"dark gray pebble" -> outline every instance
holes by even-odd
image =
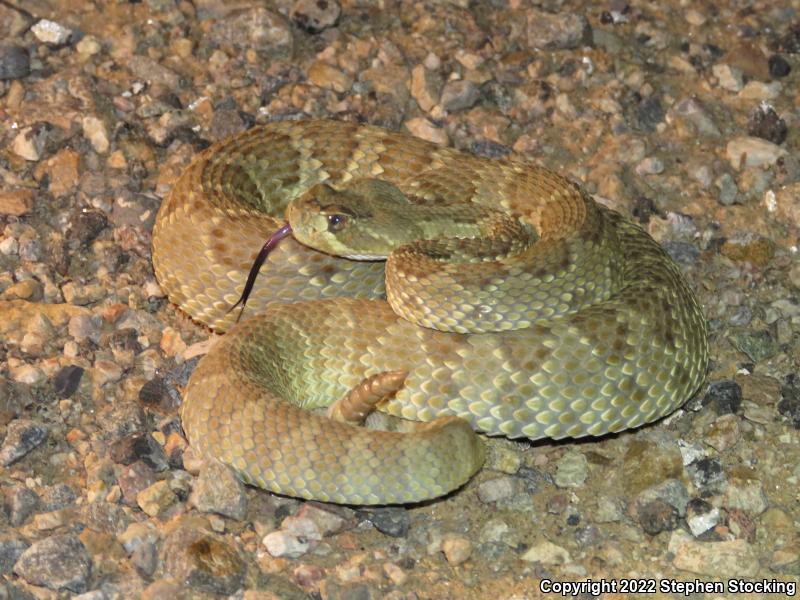
[[[97,413],[97,420],[104,435],[111,440],[117,440],[134,433],[144,432],[147,428],[147,421],[145,413],[140,406],[131,402],[116,402],[109,405]]]
[[[19,587],[7,582],[0,580],[0,597],[4,600],[36,600],[36,597]]]
[[[108,225],[108,220],[105,215],[97,211],[92,211],[82,212],[76,214],[72,220],[70,225],[69,238],[79,243],[82,248],[86,249],[100,234]]]
[[[780,37],[777,43],[777,49],[789,54],[796,54],[800,53],[800,23],[794,23],[784,35]]]
[[[84,372],[82,367],[74,365],[67,365],[59,370],[55,375],[53,379],[53,383],[56,394],[61,398],[66,399],[70,398],[75,392],[79,385]]]
[[[680,242],[670,241],[663,244],[664,248],[672,259],[677,263],[689,266],[696,264],[700,257],[700,250],[695,246],[686,242]]]
[[[0,450],[0,464],[7,466],[24,456],[39,445],[47,438],[49,431],[48,427],[40,423],[26,419],[15,419],[6,427],[6,435]]]
[[[778,353],[779,349],[777,341],[773,332],[771,329],[761,329],[761,330],[741,332],[730,337],[731,341],[736,348],[748,356],[755,364],[774,356]]]
[[[386,507],[388,508],[365,509],[358,511],[358,515],[372,524],[378,530],[383,533],[392,537],[405,537],[408,533],[410,526],[410,517],[407,511],[401,507]]]
[[[19,79],[27,76],[30,72],[30,58],[28,52],[25,48],[15,45],[0,45],[0,80],[4,80]]]
[[[40,505],[40,500],[37,494],[24,486],[19,485],[5,490],[3,498],[3,508],[11,525],[16,527],[22,525],[28,518],[32,514],[38,510]]]
[[[0,534],[0,575],[4,575],[11,572],[14,565],[22,554],[30,545],[25,539],[12,533]]]
[[[167,411],[176,408],[180,405],[180,396],[175,387],[169,385],[163,377],[157,376],[144,384],[139,392],[139,400],[143,405]]]
[[[749,135],[765,139],[775,144],[780,144],[785,141],[788,133],[788,128],[786,122],[781,118],[777,114],[773,107],[761,102],[750,114],[747,125],[747,130]]]
[[[129,465],[137,461],[141,461],[149,467],[158,472],[168,470],[168,461],[162,446],[148,433],[135,433],[119,440],[111,446],[111,459],[118,463]]]
[[[134,328],[126,327],[114,331],[105,337],[101,339],[101,345],[108,346],[113,350],[123,352],[130,352],[137,354],[141,352],[143,348],[138,340],[138,333]]]
[[[475,553],[479,555],[490,562],[496,561],[509,552],[509,546],[501,542],[491,541],[482,543],[476,546]]]
[[[130,559],[138,574],[144,578],[149,579],[153,574],[158,564],[158,554],[156,544],[146,541],[137,546],[131,555]]]
[[[749,324],[753,318],[753,312],[751,308],[747,306],[740,306],[733,315],[729,318],[728,322],[732,325],[738,327],[743,327]]]
[[[588,526],[576,529],[574,536],[577,543],[583,547],[596,546],[604,540],[604,537],[599,528],[595,526]]]
[[[655,132],[657,125],[663,121],[666,115],[665,109],[659,98],[655,97],[650,97],[642,101],[637,107],[635,111],[635,118],[634,127],[643,131],[650,133]]]
[[[511,147],[488,140],[482,140],[471,145],[471,150],[474,154],[490,158],[501,158],[511,154]]]
[[[775,78],[780,78],[785,77],[791,72],[791,67],[788,62],[780,54],[774,54],[769,57],[768,62],[768,66],[770,75]]]
[[[677,528],[679,521],[678,511],[671,505],[661,500],[657,499],[643,505],[639,509],[638,521],[644,531],[650,535],[655,535],[663,531],[671,531]]]
[[[467,80],[454,80],[446,83],[442,89],[440,100],[443,108],[449,112],[453,112],[470,108],[476,104],[480,97],[480,90],[476,84]]]
[[[64,483],[60,483],[48,487],[43,490],[40,496],[43,511],[55,511],[73,505],[77,499],[75,491],[68,485]]]
[[[721,493],[727,483],[726,476],[719,458],[705,457],[693,462],[686,467],[686,471],[692,480],[695,486],[704,497]]]
[[[77,593],[86,591],[92,568],[92,560],[86,549],[77,537],[71,534],[53,536],[37,542],[30,546],[20,557],[14,567],[15,573],[30,584],[46,587],[55,590],[65,589]]]
[[[721,381],[711,382],[708,386],[706,393],[703,399],[703,404],[706,405],[710,404],[715,413],[719,415],[737,413],[740,407],[742,400],[742,390],[738,383],[731,380],[723,380]]]

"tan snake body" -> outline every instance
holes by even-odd
[[[261,270],[243,322],[230,331],[199,364],[187,387],[181,416],[191,446],[233,467],[245,481],[288,495],[354,504],[413,502],[441,495],[465,482],[483,463],[482,443],[472,431],[530,439],[593,436],[635,427],[666,415],[684,403],[704,380],[707,358],[706,326],[701,310],[675,264],[642,229],[592,200],[581,188],[553,172],[513,160],[488,160],[373,127],[333,121],[271,122],[210,147],[191,163],[161,207],[153,234],[153,259],[156,275],[171,301],[196,319],[219,331],[228,330],[236,316],[225,312],[237,301],[256,251],[281,223],[288,203],[321,183],[343,190],[363,180],[385,179],[416,203],[471,203],[507,214],[539,239],[499,258],[468,263],[390,257],[386,277],[391,305],[384,300],[384,264],[341,259],[307,248],[291,238],[277,247]],[[391,414],[415,421],[435,421],[411,433],[373,431],[304,411],[339,400],[369,377],[392,371],[407,371],[403,386],[378,407]]]

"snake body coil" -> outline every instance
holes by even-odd
[[[666,415],[686,401],[704,379],[707,360],[706,321],[674,262],[642,229],[591,200],[578,186],[547,170],[511,160],[482,159],[398,133],[338,121],[276,122],[253,129],[208,148],[191,163],[161,207],[152,237],[155,272],[170,300],[196,319],[217,330],[228,330],[236,316],[226,313],[240,295],[255,252],[282,223],[287,204],[321,183],[342,190],[363,180],[384,180],[415,202],[429,205],[467,203],[501,212],[535,234],[536,242],[509,250],[505,242],[474,243],[506,248],[493,259],[451,263],[434,252],[421,262],[400,252],[390,257],[386,272],[389,302],[384,301],[384,264],[348,260],[315,251],[289,238],[270,254],[248,304],[249,317],[230,331],[199,364],[188,385],[181,414],[191,446],[232,466],[245,481],[288,495],[353,504],[403,503],[436,497],[464,483],[483,463],[483,445],[473,431],[528,439],[596,436],[635,427]],[[401,388],[378,407],[389,414],[427,423],[411,433],[375,431],[335,421],[303,409],[322,407],[388,372],[408,372]],[[462,242],[451,239],[440,244],[446,251]]]

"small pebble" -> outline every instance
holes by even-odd
[[[99,118],[92,116],[85,116],[82,121],[83,132],[95,151],[101,154],[105,154],[110,148],[109,134],[104,122]]]
[[[713,117],[702,103],[698,100],[694,98],[689,98],[678,103],[674,110],[679,115],[690,122],[696,128],[698,133],[704,136],[713,137],[717,137],[721,135],[720,129],[715,122]]]
[[[439,76],[431,70],[427,68],[422,64],[418,64],[411,70],[410,91],[411,95],[423,111],[428,112],[432,110],[439,100],[441,84]]]
[[[521,491],[520,479],[512,476],[504,476],[491,479],[480,484],[477,489],[477,494],[480,501],[487,504],[510,498]]]
[[[509,546],[516,546],[516,537],[514,533],[506,522],[500,519],[490,519],[483,527],[480,534],[480,540],[483,542],[501,542]]]
[[[689,494],[686,486],[681,479],[673,478],[664,481],[654,485],[641,492],[635,499],[634,510],[658,500],[665,503],[675,509],[677,515],[681,517],[685,515],[687,505],[689,501]]]
[[[191,503],[200,511],[217,513],[238,520],[244,519],[247,509],[247,498],[243,484],[229,467],[215,461],[208,461],[202,470],[198,479],[194,485],[190,499]]]
[[[102,49],[100,42],[93,35],[85,35],[76,45],[76,50],[81,54],[85,56],[92,56],[100,52]]]
[[[720,87],[733,92],[738,92],[742,90],[744,86],[744,81],[742,72],[738,69],[726,64],[719,64],[713,66],[712,71],[719,83]]]
[[[573,561],[567,549],[546,540],[532,546],[525,553],[520,556],[520,559],[529,562],[537,562],[545,566],[553,566],[564,565]]]
[[[446,132],[442,129],[436,126],[427,119],[422,117],[416,117],[405,122],[406,127],[412,135],[440,145],[447,145],[449,139]]]
[[[68,485],[64,483],[59,483],[52,486],[48,486],[41,492],[40,497],[43,509],[47,511],[56,511],[74,505],[77,498],[75,491]]]
[[[695,461],[686,467],[687,473],[691,478],[694,485],[703,495],[714,495],[720,493],[725,487],[727,483],[726,475],[719,459],[714,457],[706,457]]]
[[[580,452],[571,450],[566,453],[558,460],[555,481],[556,485],[561,488],[577,488],[582,486],[588,476],[588,462],[584,454]]]
[[[576,529],[574,537],[575,540],[580,546],[585,548],[598,545],[603,542],[604,537],[599,528],[595,526],[589,526]]]
[[[368,521],[379,531],[391,537],[405,537],[408,533],[410,525],[410,517],[407,511],[401,507],[388,507],[386,508],[363,509],[358,511],[359,516]]]
[[[49,431],[49,426],[26,419],[16,419],[7,425],[3,442],[0,448],[0,465],[8,466],[26,455],[43,442],[47,438]]]
[[[394,563],[388,562],[383,564],[383,570],[387,577],[392,583],[393,585],[402,586],[409,578],[408,574],[398,565]]]
[[[678,527],[679,517],[677,510],[672,506],[661,500],[654,500],[639,507],[638,514],[638,521],[644,531],[649,535],[654,536],[663,531],[671,531]]]
[[[759,570],[758,554],[752,546],[742,539],[714,542],[697,542],[687,534],[679,530],[674,532],[669,544],[670,551],[674,555],[673,564],[678,569],[703,576],[721,578],[754,578]]]
[[[731,414],[728,414],[717,417],[705,433],[704,438],[705,443],[717,451],[721,453],[732,447],[740,440],[741,432],[739,417]]]
[[[733,169],[738,170],[742,167],[756,167],[767,166],[775,164],[779,158],[786,155],[787,151],[779,146],[769,141],[757,137],[747,136],[735,138],[728,142],[726,149],[727,157]]]
[[[297,558],[305,554],[311,550],[314,541],[291,533],[286,531],[280,530],[268,534],[262,539],[262,543],[271,556],[276,557]]]
[[[12,526],[17,527],[25,523],[30,516],[40,508],[40,500],[37,494],[33,491],[27,488],[20,486],[15,486],[10,489],[5,491],[4,498],[4,503],[8,516],[9,521]]]
[[[176,503],[177,498],[166,481],[158,481],[139,492],[136,498],[138,506],[148,515],[152,517],[162,516],[168,510]]]
[[[318,590],[321,582],[326,578],[327,573],[325,569],[316,565],[302,564],[296,567],[292,572],[292,577],[293,581],[305,589]]]
[[[138,546],[132,553],[130,557],[131,562],[139,575],[145,578],[150,578],[155,571],[158,565],[158,549],[156,545],[150,542],[144,542]]]
[[[591,39],[591,28],[585,16],[580,14],[565,12],[552,13],[530,8],[525,11],[525,16],[527,20],[527,40],[531,47],[551,50],[575,48]]]
[[[35,24],[30,28],[36,38],[45,43],[53,45],[63,45],[68,41],[72,33],[71,30],[56,22],[46,19],[42,19]]]
[[[781,388],[780,397],[777,407],[778,412],[788,418],[796,429],[800,429],[800,378],[795,374],[789,374],[785,379]]]
[[[772,77],[779,78],[786,77],[791,71],[791,67],[787,61],[780,54],[771,55],[768,60],[769,72]]]
[[[660,99],[654,96],[644,100],[637,106],[635,114],[635,127],[643,131],[651,133],[656,131],[656,126],[664,120],[666,112]]]
[[[218,595],[230,596],[242,587],[246,571],[245,564],[236,548],[223,537],[186,527],[182,527],[173,531],[164,542],[162,553],[164,557],[164,571],[184,585],[202,592]]]
[[[66,399],[70,398],[77,390],[85,371],[83,368],[75,365],[68,365],[60,369],[55,375],[53,379],[54,388],[59,397]]]
[[[152,435],[148,433],[135,433],[115,441],[110,448],[110,457],[116,462],[125,465],[129,465],[137,461],[141,461],[156,472],[168,470],[168,462],[162,446],[156,442]]]
[[[472,552],[472,544],[466,537],[450,534],[445,536],[442,542],[442,550],[448,563],[454,566],[460,565],[468,560]]]
[[[729,173],[723,173],[714,182],[719,191],[718,202],[724,206],[730,206],[735,204],[739,191],[734,179]]]
[[[647,157],[636,165],[635,172],[640,175],[653,175],[661,173],[664,171],[664,165],[662,161],[656,157]]]
[[[443,108],[448,111],[453,112],[470,108],[476,104],[479,98],[479,89],[473,82],[466,80],[457,80],[447,82],[442,89],[440,100]]]
[[[752,516],[756,516],[764,512],[769,507],[769,502],[762,485],[760,481],[753,479],[749,479],[731,478],[725,490],[723,507],[730,509],[739,509]]]
[[[759,101],[763,102],[773,100],[779,97],[782,89],[782,84],[777,81],[769,83],[765,83],[761,81],[749,81],[738,94],[738,98],[744,100]]]
[[[0,576],[11,573],[13,567],[19,558],[30,545],[26,540],[11,533],[0,533]]]
[[[772,329],[762,329],[754,331],[746,331],[732,335],[730,339],[734,346],[756,363],[766,360],[778,354],[779,348]]]
[[[705,500],[698,498],[693,498],[687,506],[686,522],[695,538],[712,529],[719,523],[721,516],[719,508],[713,506]]]
[[[156,482],[156,475],[154,471],[143,462],[137,461],[126,467],[119,470],[116,480],[122,495],[123,501],[130,506],[137,506],[137,497],[139,493],[148,488]]]
[[[37,161],[41,159],[45,148],[47,133],[45,128],[41,128],[25,127],[15,136],[11,144],[11,148],[14,153],[25,160],[32,161]]]
[[[86,549],[79,539],[71,534],[53,536],[33,543],[20,557],[14,567],[14,572],[28,583],[32,585],[42,586],[54,590],[66,590],[77,593],[86,591],[92,569],[92,560]]]
[[[1,44],[0,47],[0,80],[7,80],[20,79],[26,77],[30,72],[30,58],[27,50],[21,46]]]
[[[782,144],[786,139],[788,132],[788,128],[785,121],[777,115],[773,107],[766,103],[762,103],[752,111],[748,119],[747,130],[749,135],[764,139],[778,145]]]
[[[333,511],[342,512],[351,512],[347,509],[325,505],[317,505],[313,503],[305,503],[296,514],[297,517],[309,520],[314,523],[316,530],[318,530],[322,536],[329,536],[340,532],[345,529],[348,520]]]
[[[324,30],[335,25],[341,13],[341,7],[338,0],[296,0],[291,10],[290,15],[293,22],[300,28],[311,34],[319,34]]]

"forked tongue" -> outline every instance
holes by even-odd
[[[287,222],[272,234],[265,243],[256,257],[250,269],[242,294],[235,304],[230,307],[226,313],[227,314],[234,310],[237,306],[241,305],[241,309],[236,320],[238,324],[252,290],[261,267],[271,252],[278,244],[283,239],[292,234],[292,229],[289,223]]]

